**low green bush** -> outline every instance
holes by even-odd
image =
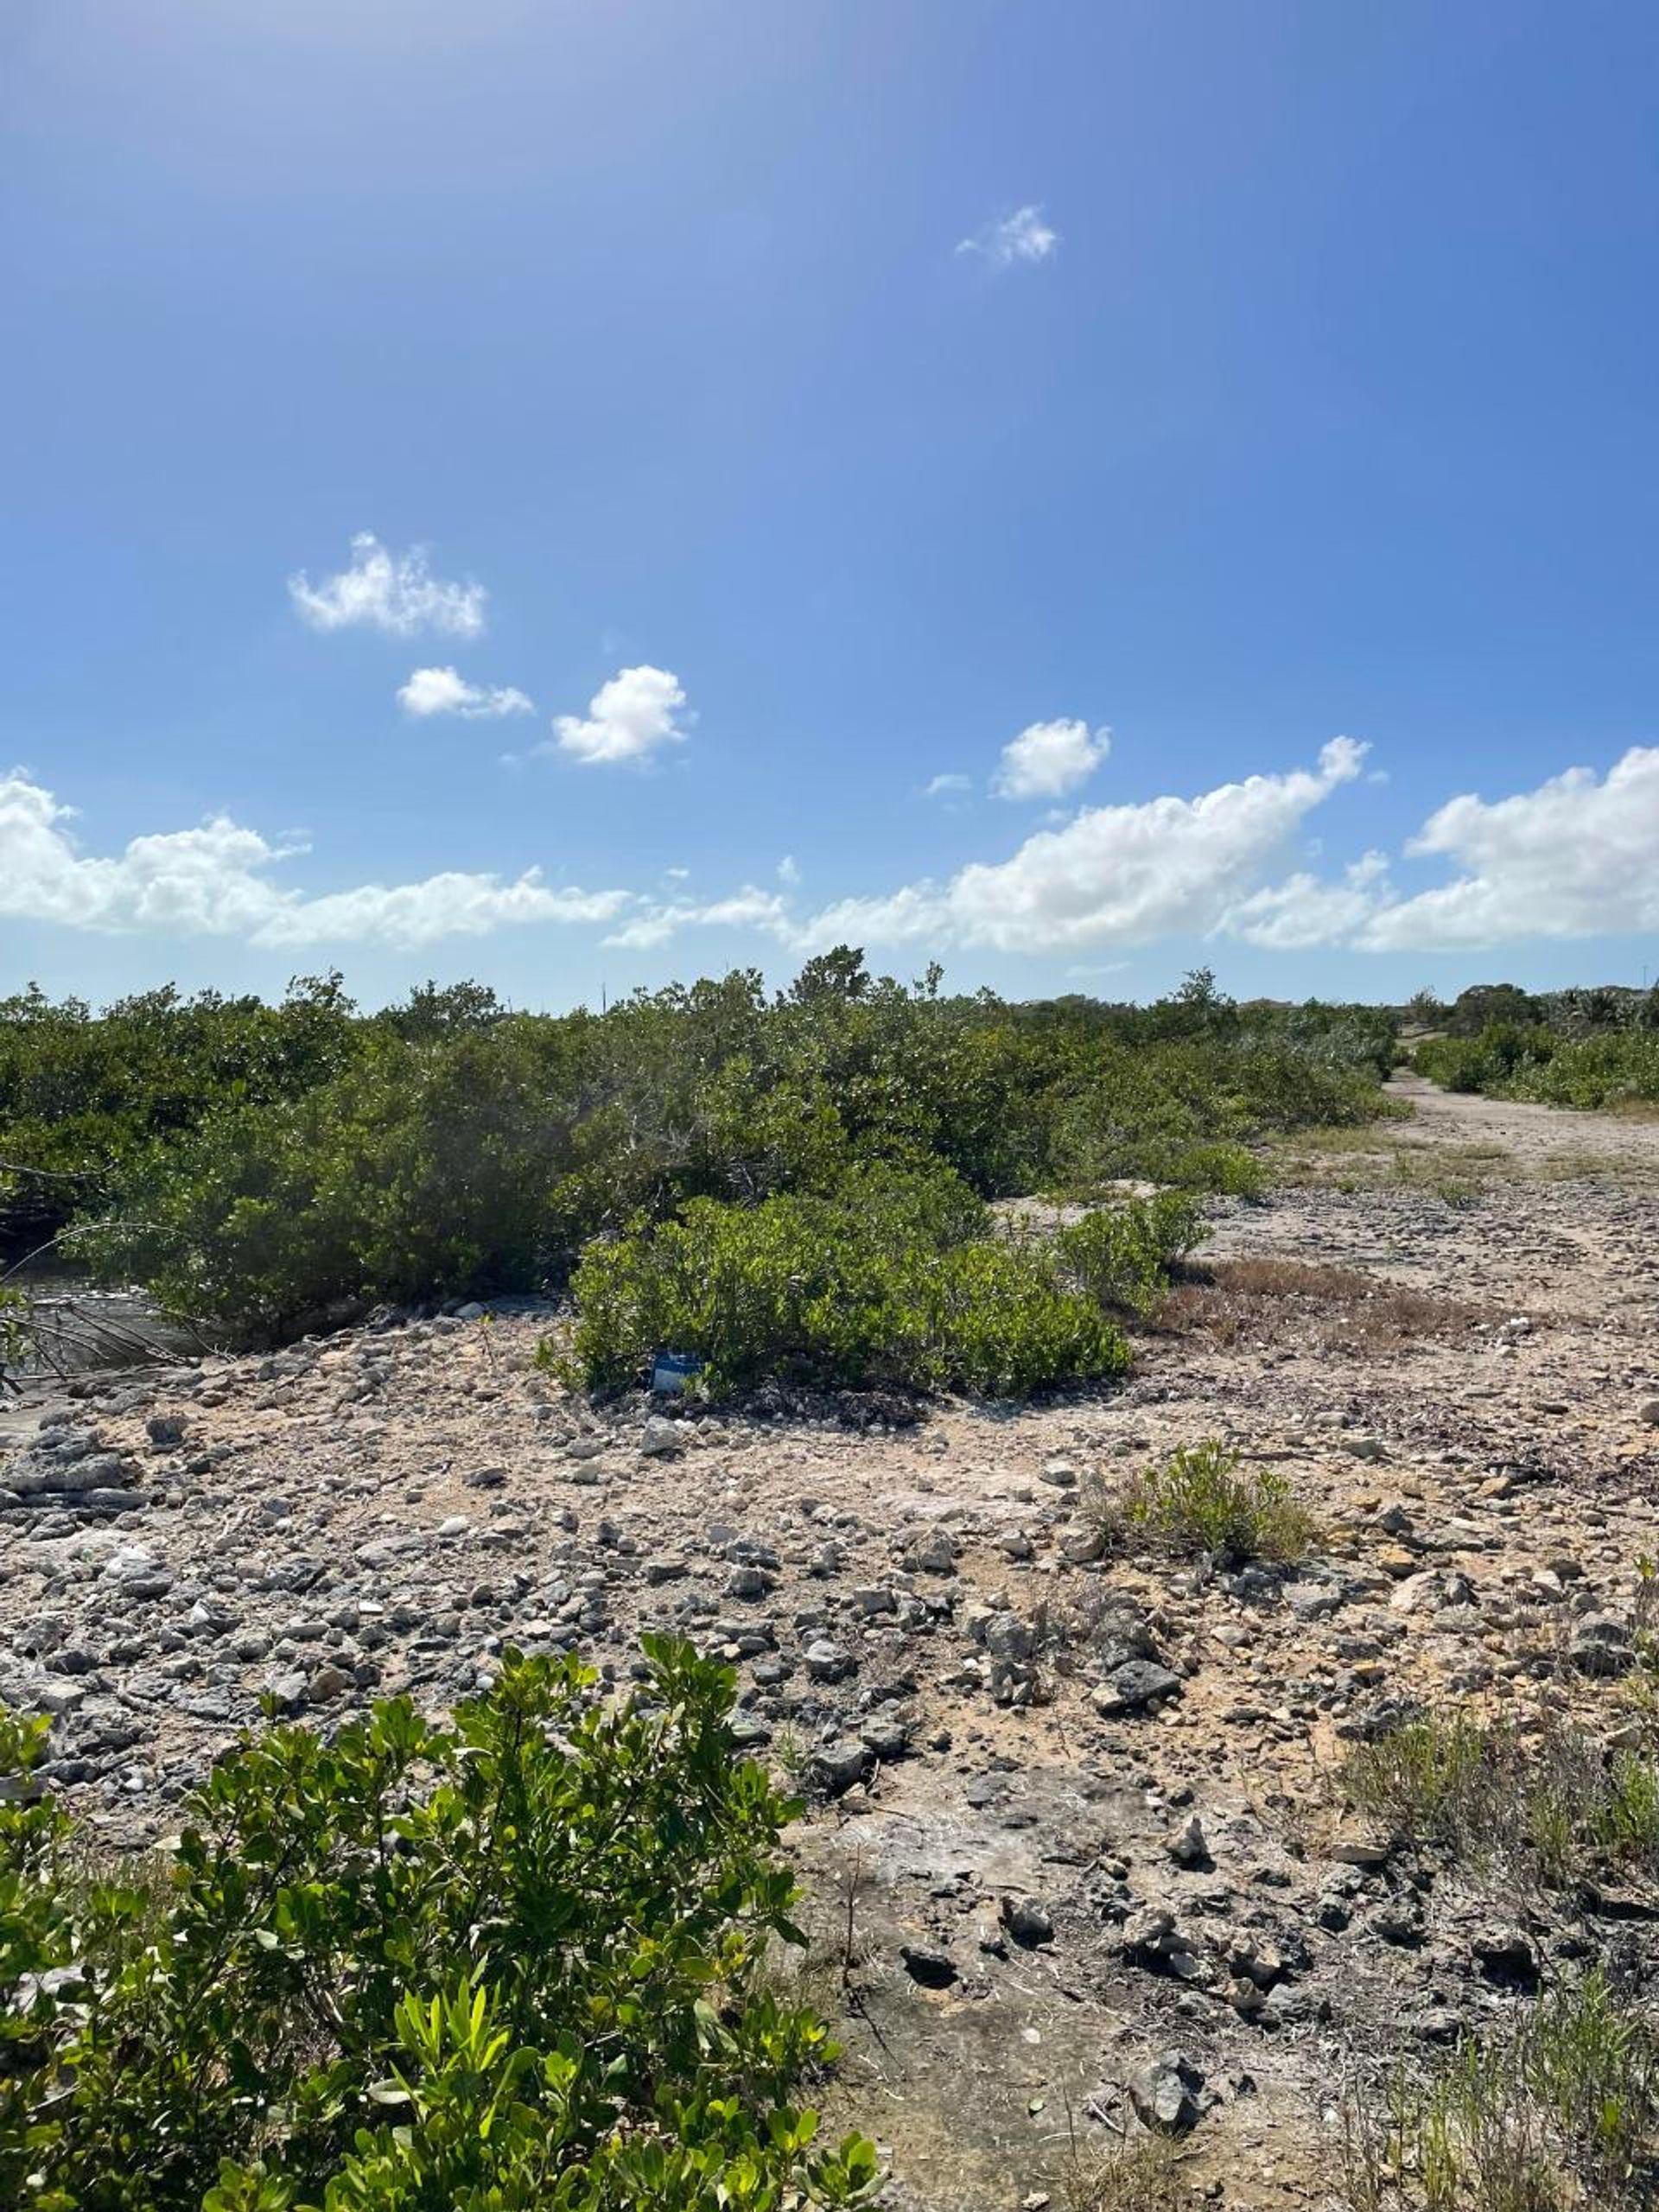
[[[0,2202],[48,2212],[730,2212],[859,2203],[876,2181],[873,2148],[858,2137],[820,2152],[814,2116],[793,2101],[804,2075],[835,2055],[822,2021],[766,1993],[757,1969],[768,1940],[791,1940],[795,1885],[776,1847],[791,1807],[734,1747],[733,1675],[679,1643],[651,1640],[642,1691],[609,1706],[575,1662],[507,1657],[496,1686],[437,1725],[397,1699],[341,1727],[332,1742],[289,1725],[243,1741],[192,1801],[175,1863],[141,1879],[92,1861],[52,1802],[29,1797],[40,1730],[0,1719]]]
[[[701,1360],[702,1394],[715,1398],[772,1378],[823,1386],[887,1386],[1003,1396],[1123,1371],[1128,1348],[1094,1301],[1061,1285],[1051,1254],[969,1233],[982,1225],[982,1210],[959,1201],[940,1173],[916,1179],[886,1169],[847,1178],[831,1197],[779,1195],[750,1209],[694,1199],[676,1220],[588,1245],[571,1281],[576,1315],[568,1365],[569,1379],[590,1389],[612,1389],[640,1382],[657,1349],[668,1347]]]
[[[1090,1499],[1095,1516],[1109,1543],[1126,1548],[1142,1545],[1181,1554],[1208,1555],[1233,1567],[1255,1560],[1289,1564],[1304,1556],[1313,1538],[1313,1523],[1282,1477],[1269,1470],[1246,1470],[1236,1453],[1213,1439],[1173,1451],[1168,1459],[1118,1487],[1098,1487]]]
[[[1096,1210],[1060,1230],[1054,1243],[1060,1268],[1081,1291],[1102,1306],[1144,1315],[1154,1310],[1169,1285],[1169,1268],[1203,1241],[1205,1227],[1201,1206],[1184,1192],[1162,1192],[1147,1200],[1130,1200],[1113,1208]]]

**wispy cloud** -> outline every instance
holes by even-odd
[[[653,905],[630,917],[605,938],[605,944],[632,950],[654,949],[666,944],[687,926],[714,926],[759,931],[786,944],[793,941],[794,925],[787,901],[781,893],[751,886],[743,886],[738,892],[706,902],[675,899]]]
[[[1007,800],[1058,798],[1085,782],[1105,760],[1110,749],[1110,732],[1103,728],[1091,734],[1082,720],[1061,719],[1029,725],[1003,748],[999,771],[992,787],[996,796]]]
[[[923,796],[930,799],[964,796],[972,791],[972,779],[964,773],[955,772],[945,772],[935,775],[925,787]]]
[[[499,719],[535,711],[532,700],[518,688],[477,686],[463,679],[452,665],[416,668],[396,695],[405,713],[418,719],[450,714],[470,719]]]
[[[1058,252],[1061,234],[1045,219],[1039,204],[1027,204],[1006,217],[988,222],[957,244],[957,253],[981,257],[990,269],[1005,270],[1017,265],[1040,264]]]
[[[590,701],[587,717],[560,715],[554,720],[556,743],[537,748],[540,751],[560,751],[585,764],[607,764],[643,760],[666,746],[684,742],[695,715],[686,710],[686,696],[677,677],[671,671],[646,664],[622,670],[603,684]]]
[[[404,638],[428,630],[466,639],[480,635],[485,626],[486,590],[480,583],[448,582],[431,575],[425,550],[419,547],[395,555],[366,531],[351,539],[352,565],[314,586],[302,569],[288,581],[291,601],[304,621],[322,632],[363,626]]]

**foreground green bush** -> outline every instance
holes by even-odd
[[[1166,1461],[1117,1487],[1096,1489],[1090,1502],[1098,1524],[1109,1544],[1128,1548],[1143,1545],[1179,1554],[1210,1556],[1233,1567],[1257,1560],[1288,1565],[1306,1555],[1314,1534],[1312,1519],[1297,1503],[1288,1483],[1274,1471],[1244,1469],[1237,1453],[1212,1438],[1174,1451]]]
[[[1093,1300],[1062,1285],[1051,1255],[965,1233],[979,1223],[951,1198],[953,1181],[880,1173],[847,1178],[832,1197],[778,1196],[748,1210],[697,1199],[677,1220],[588,1247],[572,1282],[576,1317],[569,1361],[572,1380],[594,1389],[624,1387],[641,1382],[655,1350],[669,1347],[702,1360],[703,1393],[716,1397],[772,1377],[817,1385],[879,1385],[1014,1396],[1064,1382],[1116,1374],[1128,1367],[1128,1346]]]
[[[194,1800],[175,1864],[132,1876],[94,1869],[54,1806],[27,1800],[39,1731],[0,1719],[0,2204],[53,2212],[739,2212],[861,2202],[875,2180],[872,2148],[857,2138],[818,2152],[812,2117],[791,2101],[804,2072],[833,2055],[822,2022],[760,1992],[756,1963],[769,1940],[791,1938],[795,1885],[776,1848],[791,1809],[733,1743],[734,1677],[680,1643],[651,1640],[647,1685],[635,1701],[601,1706],[593,1674],[573,1662],[509,1658],[497,1686],[438,1726],[392,1700],[325,1741],[293,1726],[244,1742]]]

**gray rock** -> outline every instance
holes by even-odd
[[[1617,1616],[1604,1613],[1583,1616],[1574,1625],[1567,1649],[1568,1660],[1583,1674],[1598,1677],[1613,1677],[1628,1670],[1634,1663],[1630,1626]]]
[[[317,1669],[306,1685],[305,1695],[311,1704],[319,1705],[332,1702],[353,1688],[353,1678],[337,1666],[327,1664]]]
[[[856,1662],[851,1654],[825,1639],[818,1639],[809,1644],[803,1654],[809,1678],[817,1681],[837,1682],[855,1671]]]
[[[864,1780],[874,1764],[874,1755],[865,1743],[854,1738],[838,1738],[815,1750],[808,1761],[808,1775],[812,1783],[830,1794],[838,1796]]]
[[[753,1565],[741,1565],[734,1568],[726,1586],[727,1594],[741,1599],[757,1599],[766,1596],[775,1586],[775,1578],[760,1567]]]
[[[1204,1830],[1198,1816],[1194,1813],[1166,1839],[1165,1847],[1169,1857],[1182,1868],[1195,1871],[1207,1869],[1212,1862]]]
[[[958,1980],[958,1968],[945,1953],[905,1944],[900,1946],[900,1957],[909,1975],[922,1986],[937,1989],[949,1987]]]
[[[1160,1663],[1147,1659],[1131,1659],[1120,1665],[1090,1694],[1096,1711],[1105,1717],[1141,1710],[1183,1690],[1182,1678]]]
[[[1171,2053],[1144,2068],[1128,2084],[1131,2101],[1143,2125],[1169,2136],[1189,2133],[1202,2115],[1204,2106],[1200,2100],[1205,2082],[1202,2070],[1181,2053]]]
[[[1015,1942],[1027,1948],[1050,1942],[1053,1937],[1053,1923],[1046,1910],[1036,1898],[1008,1897],[1001,1900],[1001,1920]]]
[[[640,1437],[639,1450],[644,1456],[657,1457],[677,1453],[683,1448],[685,1437],[682,1426],[660,1415],[652,1415],[645,1421]]]

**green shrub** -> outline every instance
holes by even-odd
[[[1348,1799],[1357,1808],[1387,1822],[1395,1832],[1428,1841],[1457,1844],[1484,1802],[1500,1763],[1498,1741],[1488,1728],[1460,1714],[1443,1722],[1428,1717],[1408,1721],[1357,1749],[1344,1764],[1341,1780]],[[1504,1738],[1503,1758],[1507,1764],[1508,1739]]]
[[[846,1179],[834,1197],[778,1196],[750,1209],[694,1199],[677,1220],[588,1245],[573,1278],[572,1379],[590,1388],[618,1388],[641,1382],[655,1350],[669,1347],[702,1360],[703,1393],[717,1397],[772,1377],[820,1385],[881,1385],[1017,1396],[1057,1382],[1119,1373],[1128,1365],[1127,1345],[1093,1302],[1060,1287],[1049,1255],[965,1234],[979,1219],[937,1174],[918,1179],[885,1170]]]
[[[1374,1074],[1331,1067],[1284,1045],[1248,1044],[1211,1037],[1135,1045],[1102,1039],[1058,1096],[1053,1110],[1048,1180],[1055,1188],[1093,1192],[1115,1180],[1135,1177],[1199,1190],[1249,1186],[1251,1172],[1240,1162],[1246,1144],[1301,1127],[1351,1124],[1373,1118],[1382,1104]]]
[[[145,1279],[168,1311],[222,1322],[243,1336],[282,1337],[308,1325],[334,1301],[406,1300],[534,1288],[545,1268],[550,1193],[567,1156],[564,1125],[548,1098],[534,1046],[509,1026],[505,1031],[428,1046],[382,1038],[338,1076],[294,1103],[224,1109],[172,1147],[153,1148],[127,1171],[116,1217],[82,1241],[104,1272]]]
[[[72,1217],[102,1205],[122,1170],[154,1143],[170,1143],[227,1103],[291,1101],[335,1073],[353,1056],[359,1029],[338,976],[296,979],[277,1007],[207,992],[188,1000],[170,987],[121,1001],[98,1017],[80,1001],[50,1001],[35,987],[0,1001],[0,1237],[11,1243],[42,1242]]]
[[[1282,1477],[1273,1471],[1242,1470],[1239,1455],[1213,1439],[1176,1450],[1166,1462],[1117,1489],[1102,1489],[1093,1497],[1094,1510],[1109,1541],[1122,1545],[1145,1544],[1179,1554],[1210,1555],[1230,1566],[1256,1560],[1290,1564],[1304,1555],[1313,1538],[1313,1524]]]
[[[1080,1290],[1103,1306],[1144,1315],[1154,1310],[1168,1287],[1170,1266],[1197,1247],[1206,1233],[1202,1210],[1193,1199],[1181,1192],[1164,1192],[1148,1200],[1131,1200],[1114,1208],[1094,1211],[1059,1230],[1054,1243],[1062,1269]]]
[[[392,1700],[324,1740],[291,1726],[242,1742],[195,1797],[171,1873],[151,1889],[77,1873],[65,1821],[49,1804],[0,1804],[0,2200],[55,2212],[718,2212],[860,2202],[875,2178],[871,2146],[855,2139],[820,2154],[812,2117],[791,2101],[805,2072],[834,2055],[822,2021],[760,1991],[756,1967],[768,1939],[791,1939],[794,1885],[775,1847],[791,1808],[733,1743],[734,1677],[681,1643],[652,1641],[641,1696],[607,1707],[575,1662],[507,1658],[497,1685],[439,1726]],[[0,1770],[23,1783],[39,1743],[6,1724]]]
[[[1417,1070],[1449,1090],[1499,1096],[1586,1109],[1659,1102],[1659,1033],[1649,1027],[1607,1030],[1574,1037],[1548,1027],[1495,1022],[1474,1036],[1424,1040],[1413,1055]]]
[[[75,1212],[74,1235],[105,1274],[149,1283],[168,1306],[250,1339],[287,1337],[375,1299],[409,1302],[563,1285],[585,1243],[705,1199],[754,1206],[776,1195],[829,1196],[854,1168],[948,1169],[982,1199],[1048,1189],[1094,1194],[1124,1178],[1251,1196],[1261,1182],[1250,1146],[1281,1131],[1373,1116],[1392,1017],[1354,1007],[1236,1007],[1202,975],[1151,1007],[1113,1007],[1079,998],[1012,1006],[988,993],[944,997],[936,969],[912,987],[868,974],[858,952],[842,946],[810,962],[790,988],[770,996],[753,970],[632,997],[600,1015],[505,1013],[484,986],[424,987],[387,1014],[357,1015],[334,976],[298,984],[281,1007],[157,993],[96,1015],[75,1001],[56,1007],[35,992],[0,1004],[0,1158],[29,1172],[0,1174],[0,1236]]]

